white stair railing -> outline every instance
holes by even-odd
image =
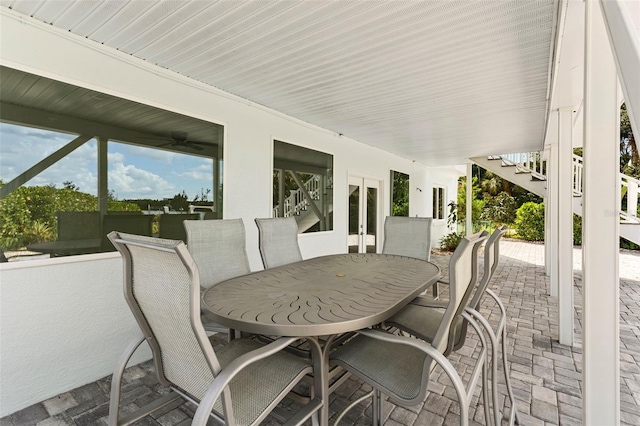
[[[546,163],[541,152],[528,152],[488,157],[491,159],[501,159],[503,164],[515,166],[518,173],[529,173],[536,178],[542,180],[546,180]],[[622,193],[622,199],[626,193],[626,202],[621,205],[620,215],[625,221],[634,222],[640,222],[638,215],[638,196],[640,185],[640,180],[634,178],[630,176],[620,173],[620,181]],[[582,196],[583,192],[583,181],[584,169],[582,157],[574,154],[573,157],[573,192],[575,196]]]
[[[577,155],[573,154],[573,170],[572,177],[573,183],[573,194],[577,196],[581,196],[582,194],[583,173],[584,169],[582,157]]]
[[[289,197],[284,200],[284,217],[296,216],[307,210],[310,202],[304,195],[303,191],[301,189],[291,190]],[[313,175],[313,177],[305,182],[304,186],[307,192],[313,200],[318,200],[320,195],[320,187],[321,175]],[[279,217],[279,206],[274,206],[273,211],[273,217]]]
[[[623,206],[621,213],[625,220],[629,221],[638,222],[638,189],[640,185],[640,181],[637,179],[621,173],[622,190],[624,194],[626,188],[626,206]]]
[[[500,156],[504,164],[515,166],[518,172],[523,173],[530,173],[534,177],[541,180],[546,180],[546,161],[541,152],[527,152],[523,153],[519,153],[502,155]]]

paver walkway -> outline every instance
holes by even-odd
[[[573,348],[557,343],[557,300],[548,295],[549,279],[545,275],[543,245],[503,239],[501,243],[501,258],[492,285],[507,307],[509,318],[507,328],[512,381],[522,425],[581,425],[581,334],[579,318],[581,308],[580,249],[574,249],[575,276],[576,328],[577,343]],[[622,425],[640,425],[640,254],[622,251],[620,255],[621,415]],[[105,425],[108,412],[110,376],[30,407],[0,420],[0,425]],[[387,426],[458,425],[458,411],[455,394],[446,375],[437,367],[424,404],[404,409],[387,402],[385,408]],[[151,362],[129,368],[126,372],[123,401],[124,410],[132,410],[158,397],[164,391],[156,382]],[[191,403],[180,403],[135,423],[139,425],[159,425],[168,426],[189,424],[195,409]],[[356,379],[350,379],[331,396],[330,411],[333,418],[347,404],[371,389]],[[459,373],[468,376],[472,368],[474,354],[478,349],[478,339],[472,335],[465,346],[450,357]],[[365,401],[346,415],[342,425],[371,425],[370,401]],[[473,424],[484,424],[483,410],[476,391],[470,415]],[[486,299],[481,312],[495,322],[497,308]],[[446,270],[448,256],[434,255],[432,259]],[[506,389],[502,384],[499,389],[505,401]],[[269,418],[265,424],[280,424],[273,418]]]

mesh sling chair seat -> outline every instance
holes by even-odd
[[[199,270],[201,290],[205,290],[218,283],[233,278],[250,273],[250,268],[246,250],[245,228],[242,219],[228,219],[224,220],[183,220],[183,228],[186,234],[187,247]],[[203,316],[202,320],[205,328],[208,332],[228,333],[229,329],[214,322]],[[234,337],[229,333],[230,338]]]
[[[372,386],[374,424],[381,423],[383,419],[381,394],[387,395],[395,403],[404,406],[411,406],[424,402],[431,373],[436,364],[440,365],[452,381],[458,397],[460,406],[460,425],[468,425],[468,410],[480,373],[486,378],[486,349],[484,338],[480,336],[483,346],[478,355],[477,362],[466,389],[460,377],[445,355],[449,345],[450,329],[455,326],[455,320],[461,314],[476,326],[475,320],[465,312],[460,312],[460,308],[464,303],[464,296],[468,288],[476,284],[477,275],[472,270],[477,261],[473,260],[486,237],[478,234],[469,238],[463,238],[453,255],[450,265],[451,283],[449,287],[450,298],[444,314],[437,323],[435,338],[430,342],[410,337],[397,335],[381,330],[365,330],[353,339],[339,347],[330,356],[331,363],[340,366]],[[489,420],[488,399],[485,392],[485,419]]]
[[[259,249],[265,269],[273,268],[279,266],[303,260],[298,243],[298,226],[294,217],[289,217],[285,218],[256,218],[255,221],[259,231]]]
[[[142,332],[127,348],[118,363],[112,379],[109,415],[109,426],[129,424],[182,397],[199,405],[192,424],[205,425],[210,416],[228,425],[254,425],[262,421],[288,393],[312,368],[308,361],[281,350],[296,338],[282,338],[268,345],[249,339],[235,339],[215,352],[200,321],[200,284],[198,268],[183,242],[114,232],[109,234],[109,239],[121,254],[124,262],[124,288],[125,298]],[[121,418],[119,412],[122,375],[129,359],[144,340],[151,346],[156,373],[159,383],[170,388],[170,392],[161,398]],[[316,414],[323,403],[315,398],[293,415],[292,423],[299,424]]]

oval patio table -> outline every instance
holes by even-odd
[[[206,316],[218,323],[233,329],[259,334],[307,338],[312,348],[314,371],[314,390],[325,403],[321,412],[320,424],[328,425],[328,355],[331,338],[323,351],[320,346],[317,336],[332,336],[373,326],[391,317],[417,296],[437,281],[442,275],[440,270],[435,264],[415,258],[380,254],[339,254],[319,257],[245,275],[222,282],[206,290],[202,297],[202,307]]]

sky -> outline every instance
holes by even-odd
[[[170,198],[184,190],[190,201],[203,190],[212,189],[213,160],[201,157],[113,142],[108,142],[108,187],[119,200],[145,198],[157,199]],[[0,123],[0,178],[5,184],[78,136],[4,123]],[[52,185],[62,189],[64,181],[72,181],[82,192],[97,195],[97,141],[92,139],[26,183],[27,186]]]

